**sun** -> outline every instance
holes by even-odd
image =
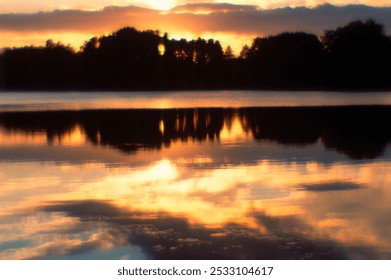
[[[146,0],[146,3],[152,8],[159,10],[168,10],[174,7],[176,0]]]

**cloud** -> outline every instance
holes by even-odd
[[[202,3],[200,4],[185,4],[164,12],[152,9],[133,6],[120,7],[112,6],[99,10],[92,11],[80,10],[56,10],[51,12],[0,14],[0,47],[42,44],[49,38],[71,44],[76,47],[80,46],[83,42],[91,37],[110,33],[124,26],[131,26],[143,30],[149,29],[167,32],[174,38],[183,38],[190,39],[200,37],[208,38],[212,37],[221,41],[223,45],[231,44],[237,53],[244,44],[249,44],[254,37],[280,33],[288,31],[302,31],[321,35],[325,29],[333,29],[354,20],[365,20],[371,18],[384,25],[387,33],[391,33],[391,7],[373,7],[360,5],[335,6],[327,4],[311,8],[306,7],[267,9],[261,9],[251,5],[238,5],[219,3]]]
[[[255,11],[258,9],[257,6],[253,5],[237,5],[226,3],[198,3],[196,4],[187,4],[178,6],[172,9],[171,8],[171,12],[179,12],[200,13],[204,13],[225,12],[223,13],[230,12],[238,12]]]
[[[241,10],[232,10],[228,12],[214,12],[207,15],[188,15],[191,22],[200,29],[216,32],[236,32],[252,34],[272,34],[287,31],[294,31],[298,30],[320,34],[326,29],[334,28],[347,23],[353,20],[373,18],[386,26],[389,32],[391,27],[391,8],[379,8],[355,5],[339,7],[330,5],[323,5],[315,8],[307,8],[303,7],[291,8],[285,8],[266,10],[247,9],[243,11]]]
[[[107,30],[111,30],[126,25],[132,25],[133,21],[136,24],[140,23],[139,19],[145,15],[152,16],[157,14],[158,12],[153,10],[131,6],[126,7],[107,7],[101,10],[97,11],[69,10],[56,10],[52,12],[43,12],[27,14],[0,14],[0,31],[17,32],[27,32],[62,31],[93,32],[97,32]]]
[[[0,31],[5,32],[47,32],[51,31],[64,32],[108,32],[127,25],[139,28],[158,29],[169,32],[185,31],[194,33],[211,32],[225,32],[255,34],[269,34],[287,31],[301,30],[318,34],[322,33],[326,29],[334,28],[353,20],[372,18],[384,24],[389,32],[391,28],[391,8],[381,8],[358,5],[351,5],[339,7],[327,4],[311,8],[302,7],[292,8],[283,8],[267,10],[260,10],[251,5],[213,4],[192,4],[179,6],[166,13],[162,13],[156,10],[132,6],[122,7],[107,7],[98,11],[66,10],[58,10],[51,12],[44,12],[29,14],[0,14]],[[209,14],[197,14],[196,11],[209,11]],[[179,15],[177,11],[188,11]]]
[[[8,13],[10,12],[15,13],[32,13],[40,11],[44,12],[52,11],[56,9],[69,9],[92,10],[98,10],[111,5],[115,2],[117,6],[125,6],[129,5],[148,6],[143,0],[118,0],[114,1],[110,0],[57,0],[53,1],[41,0],[28,1],[24,0],[0,0],[0,11]]]

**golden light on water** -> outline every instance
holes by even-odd
[[[252,135],[251,132],[247,132],[243,129],[243,125],[241,120],[238,115],[234,116],[230,124],[228,124],[225,120],[223,128],[220,133],[220,140],[239,140],[252,139]]]
[[[46,144],[48,141],[46,133],[44,132],[24,133],[20,131],[4,131],[6,130],[0,128],[0,145],[3,146],[11,146],[24,145],[28,144],[31,145]]]
[[[141,182],[148,184],[151,182],[157,182],[161,183],[164,182],[168,182],[177,178],[177,174],[178,172],[176,167],[168,160],[163,160],[158,162],[144,171],[137,173],[135,177],[136,181]]]
[[[338,213],[340,206],[358,201],[365,197],[369,200],[376,200],[379,206],[385,204],[391,193],[383,187],[391,182],[391,177],[381,179],[374,176],[380,166],[376,164],[349,166],[338,164],[327,166],[319,165],[314,169],[314,163],[304,164],[287,164],[264,161],[248,166],[235,166],[223,168],[193,170],[185,166],[199,162],[173,158],[169,160],[159,160],[150,165],[130,168],[125,167],[117,169],[114,173],[100,164],[67,168],[48,166],[41,166],[39,172],[47,175],[32,174],[38,169],[39,163],[32,163],[25,165],[25,171],[14,180],[10,172],[11,167],[3,164],[2,187],[1,196],[5,199],[4,210],[7,214],[15,207],[37,207],[37,192],[43,201],[67,201],[77,197],[80,201],[92,199],[104,200],[110,197],[112,203],[121,208],[144,213],[147,219],[151,213],[163,210],[168,213],[185,217],[193,225],[201,224],[211,228],[222,227],[226,224],[234,222],[257,230],[264,235],[268,230],[253,219],[251,213],[263,212],[274,217],[306,216],[306,222],[330,234],[338,233],[341,242],[349,242],[343,238],[345,229],[349,229],[348,236],[357,240],[374,234],[370,225],[362,224],[363,216],[377,215],[380,213],[368,212],[364,208],[358,212]],[[371,184],[376,187],[363,189],[347,193],[340,193],[337,198],[334,193],[310,192],[297,190],[304,184],[316,185],[325,182],[339,182],[351,177],[365,186]],[[177,143],[171,148],[176,149],[182,145],[191,150],[196,144],[185,144]],[[391,164],[382,164],[383,171],[391,171]],[[211,159],[202,159],[200,163],[214,163]],[[19,193],[17,205],[13,199],[15,192]],[[379,237],[372,237],[371,242],[380,242]],[[18,170],[22,171],[23,167],[19,165]],[[279,176],[284,170],[284,177]],[[146,157],[140,153],[139,158]],[[357,219],[362,222],[356,224]]]
[[[164,135],[165,128],[164,123],[164,122],[162,119],[159,124],[159,130],[162,135]]]
[[[76,125],[67,133],[62,136],[55,139],[56,144],[62,145],[66,145],[70,146],[75,145],[82,145],[87,141],[86,138],[84,130],[78,125]]]
[[[278,229],[310,238],[315,242],[319,240],[328,240],[348,246],[358,244],[378,248],[391,245],[387,225],[375,224],[373,220],[386,218],[391,200],[391,163],[387,161],[375,161],[351,163],[340,159],[323,162],[319,156],[312,158],[324,148],[319,141],[300,148],[264,141],[256,141],[248,128],[252,123],[240,114],[230,110],[220,119],[216,136],[220,139],[212,142],[206,138],[199,141],[189,138],[170,138],[170,130],[181,136],[185,131],[202,130],[213,124],[212,117],[199,108],[192,114],[176,111],[167,118],[157,115],[153,123],[154,135],[168,141],[156,148],[140,147],[136,150],[121,150],[123,145],[107,144],[108,131],[94,131],[80,125],[71,125],[59,135],[41,131],[23,133],[21,129],[8,130],[0,128],[0,143],[2,147],[2,160],[0,164],[1,197],[0,221],[4,218],[8,222],[0,224],[0,244],[18,240],[33,240],[29,246],[0,252],[0,259],[32,258],[36,255],[45,256],[47,251],[65,256],[75,248],[91,241],[104,251],[128,244],[126,234],[133,224],[154,237],[162,233],[157,225],[164,221],[164,217],[180,220],[191,230],[202,229],[212,238],[230,237],[232,224],[258,238],[275,238],[275,232],[270,224],[284,227]],[[312,159],[299,160],[293,157],[299,150],[310,154]],[[70,228],[83,229],[81,234],[68,234]],[[332,159],[338,152],[332,151],[326,154]],[[112,235],[119,227],[122,236]],[[169,221],[169,230],[175,230],[175,225]],[[123,225],[117,221],[127,221]],[[96,141],[90,138],[95,135]]]
[[[48,137],[47,133],[43,131],[41,132],[34,132],[28,133],[17,130],[6,131],[6,130],[0,128],[0,145],[9,146],[23,146],[27,144],[32,145],[44,145],[48,143],[52,145],[71,146],[82,146],[87,142],[85,132],[78,124],[73,127],[67,133],[53,137]]]

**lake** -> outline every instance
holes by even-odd
[[[391,129],[388,122],[391,118],[391,92],[363,93],[310,92],[226,92],[107,93],[0,93],[0,259],[391,259]]]
[[[391,105],[391,92],[324,92],[314,91],[302,92],[280,91],[170,91],[165,92],[54,92],[0,92],[0,112],[9,111],[57,110],[103,109],[138,109],[142,108],[155,109],[180,108],[225,107],[250,107],[259,106],[263,107],[268,106],[330,106],[353,105]]]

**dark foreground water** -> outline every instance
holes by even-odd
[[[198,109],[157,109],[0,112],[0,259],[391,259],[391,128],[388,123],[391,118],[391,106],[340,106],[336,107],[268,107],[225,109],[220,108]]]

